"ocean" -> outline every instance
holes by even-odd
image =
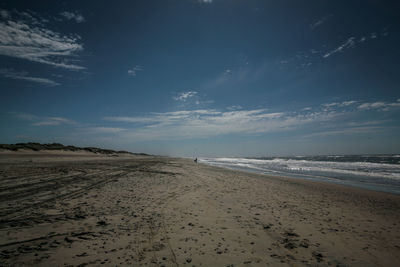
[[[330,182],[345,185],[358,187],[372,190],[400,194],[400,155],[351,155],[341,156],[338,155],[334,156],[307,156],[285,157],[242,158],[199,158],[199,162],[215,166],[270,175]]]

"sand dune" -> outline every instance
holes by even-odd
[[[89,265],[216,266],[400,266],[400,196],[344,187],[335,185],[253,174],[217,168],[195,163],[191,160],[129,155],[114,157],[103,155],[52,155],[43,153],[35,156],[0,154],[0,265],[31,265],[44,266],[67,265]]]

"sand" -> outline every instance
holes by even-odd
[[[261,175],[223,169],[195,163],[191,160],[145,156],[63,155],[47,154],[43,152],[39,155],[0,154],[0,266],[30,265],[41,266],[85,265],[176,266],[400,266],[400,196],[324,183]]]

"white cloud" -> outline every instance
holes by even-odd
[[[345,42],[335,49],[325,54],[323,57],[326,58],[336,53],[341,52],[346,49],[351,48],[355,46],[355,37],[349,37]]]
[[[352,100],[350,101],[337,102],[329,103],[322,104],[322,106],[327,107],[325,108],[338,107],[346,107],[357,103],[357,101]]]
[[[315,30],[316,28],[320,26],[328,20],[334,15],[331,14],[329,15],[328,15],[320,19],[314,23],[310,24],[310,28],[311,30]]]
[[[389,111],[391,108],[400,107],[400,103],[398,99],[397,102],[395,102],[389,103],[380,101],[376,102],[368,103],[364,103],[358,106],[358,109],[363,110],[374,110],[385,111]]]
[[[188,99],[193,97],[197,95],[197,92],[195,91],[186,91],[188,92],[183,92],[172,98],[177,101],[181,101],[185,102]]]
[[[339,113],[329,112],[316,112],[303,114],[276,112],[268,112],[264,109],[229,111],[219,111],[207,109],[201,110],[185,110],[172,112],[158,113],[152,113],[145,116],[133,117],[107,117],[102,119],[117,122],[121,122],[142,123],[142,125],[133,129],[122,132],[120,137],[137,140],[158,140],[163,139],[192,138],[201,138],[220,135],[233,134],[259,134],[280,131],[284,131],[296,128],[302,125],[312,123],[312,122],[330,120]]]
[[[358,106],[358,108],[363,110],[376,109],[385,107],[387,105],[383,102],[375,102],[373,103],[364,103]]]
[[[347,123],[348,126],[355,127],[362,127],[374,125],[380,125],[384,123],[386,123],[390,120],[373,120],[371,121],[357,121],[359,122],[352,121]]]
[[[107,125],[78,127],[83,135],[104,136],[112,135],[124,142],[137,142],[155,140],[171,140],[205,138],[227,135],[252,136],[270,133],[287,133],[292,132],[298,135],[297,129],[307,133],[304,137],[310,137],[332,135],[364,133],[385,130],[384,121],[379,119],[370,121],[360,120],[353,120],[363,114],[368,109],[379,111],[389,108],[400,107],[400,99],[393,102],[384,102],[380,101],[368,103],[352,100],[318,105],[312,108],[308,107],[295,111],[273,112],[266,109],[246,109],[235,107],[225,110],[205,109],[183,110],[168,112],[155,112],[134,116],[113,116],[103,117],[102,120],[107,121]],[[14,117],[28,122],[33,126],[77,125],[77,123],[67,118],[57,117],[37,116],[25,113],[12,113]],[[355,105],[356,109],[347,109],[351,105]]]
[[[136,76],[138,71],[142,71],[143,69],[143,67],[138,65],[134,66],[132,69],[128,69],[127,74],[128,72],[128,75],[132,76]]]
[[[42,118],[41,121],[36,122],[31,125],[36,126],[54,126],[64,124],[75,124],[75,122],[71,120],[65,118],[59,117],[44,117],[46,118]]]
[[[324,131],[314,133],[303,136],[303,138],[307,138],[320,137],[328,136],[347,135],[361,134],[372,133],[376,133],[385,130],[385,128],[384,127],[376,126],[371,126],[369,127],[351,127],[338,130],[334,130]]]
[[[80,23],[85,22],[85,18],[80,14],[76,12],[70,12],[67,11],[60,13],[60,15],[68,20],[73,20],[77,23]]]
[[[336,54],[343,52],[348,49],[358,47],[356,46],[371,40],[385,37],[389,34],[386,28],[384,28],[378,33],[372,33],[368,35],[364,36],[358,37],[353,36],[348,38],[336,47],[329,50],[322,48],[315,49],[315,48],[308,49],[307,51],[300,51],[293,56],[279,59],[277,62],[280,68],[284,69],[294,67],[297,69],[306,69],[313,66],[317,65],[321,63],[321,58],[326,59]],[[317,26],[323,22],[321,21],[316,22]],[[225,76],[225,80],[227,80]]]
[[[359,37],[360,38],[352,37],[348,38],[348,39],[336,48],[328,52],[323,55],[323,58],[327,58],[334,54],[341,52],[342,52],[347,49],[356,47],[356,44],[358,44],[366,42],[367,40],[377,39],[379,35],[375,32],[373,32],[369,35],[369,39],[365,36]],[[380,36],[385,38],[388,34],[386,27],[381,31]]]
[[[398,99],[397,102],[385,102],[381,101],[371,102],[360,103],[360,101],[356,101],[352,100],[351,101],[335,102],[322,104],[322,106],[328,110],[334,108],[342,108],[357,104],[357,109],[362,111],[369,110],[388,111],[393,108],[398,107],[400,107],[400,102]]]
[[[340,104],[338,103],[335,102],[331,103],[326,103],[322,105],[325,107],[329,107],[327,108],[337,106]]]
[[[105,134],[114,134],[119,133],[126,130],[127,129],[116,127],[90,127],[92,128],[88,128],[87,130],[92,133]]]
[[[81,70],[86,68],[72,63],[71,62],[70,56],[76,56],[76,53],[83,50],[83,46],[78,42],[80,38],[77,34],[68,36],[54,31],[44,26],[47,20],[41,18],[37,18],[32,15],[25,12],[12,12],[5,11],[8,19],[0,22],[0,55],[12,57],[72,70]]]
[[[227,107],[228,110],[239,110],[244,108],[240,105],[235,105]]]
[[[232,70],[231,69],[227,69],[224,71],[224,75],[228,75],[232,74]]]
[[[378,131],[384,127],[379,125],[382,121],[367,122],[358,120],[357,124],[347,120],[357,113],[361,114],[364,110],[371,108],[385,110],[389,107],[400,107],[400,100],[390,103],[380,102],[368,103],[352,100],[323,104],[312,108],[308,107],[296,111],[276,112],[271,112],[266,109],[238,109],[230,107],[223,111],[212,109],[181,110],[172,112],[156,113],[149,113],[139,116],[126,116],[104,117],[103,120],[116,123],[126,123],[123,131],[115,132],[124,140],[135,140],[139,141],[154,140],[168,140],[202,138],[206,138],[214,136],[235,134],[240,135],[258,135],[275,132],[288,132],[300,129],[319,129],[332,129],[313,133],[307,137],[340,134],[355,134],[370,131]],[[349,110],[350,105],[358,108]]]
[[[352,100],[350,101],[345,101],[341,103],[341,106],[347,106],[357,103],[357,101]]]
[[[117,117],[110,116],[102,118],[104,119],[104,120],[117,122],[134,123],[144,123],[157,122],[158,120],[157,118],[151,117],[135,117],[121,116]]]
[[[76,122],[72,120],[66,118],[60,117],[53,117],[39,116],[27,113],[17,112],[12,112],[8,113],[10,114],[17,118],[18,119],[26,121],[30,121],[32,126],[55,126],[65,124],[76,124]]]
[[[199,3],[203,3],[208,4],[213,2],[213,0],[198,0]]]
[[[215,110],[197,109],[199,110],[195,110],[187,111],[188,110],[170,112],[160,113],[150,113],[144,116],[133,117],[125,116],[113,116],[105,117],[102,119],[109,121],[120,122],[131,123],[154,124],[162,123],[167,124],[179,121],[183,119],[186,119],[194,115],[198,116],[207,115],[216,115],[221,113]]]
[[[38,116],[36,116],[32,114],[20,112],[9,112],[8,114],[12,115],[12,116],[17,118],[18,119],[28,121],[33,121],[38,119]]]
[[[4,69],[0,69],[0,75],[2,75],[4,77],[18,80],[22,80],[32,82],[43,84],[43,85],[54,86],[60,85],[60,84],[49,79],[45,78],[36,77],[28,76],[30,75],[26,72],[17,72],[12,69],[8,69],[2,68]]]

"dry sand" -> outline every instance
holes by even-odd
[[[222,169],[195,163],[191,160],[127,155],[116,157],[85,155],[52,155],[44,153],[26,155],[1,153],[0,161],[0,266],[27,265],[46,266],[83,265],[186,266],[400,266],[400,196],[344,187],[336,185],[260,175]]]

